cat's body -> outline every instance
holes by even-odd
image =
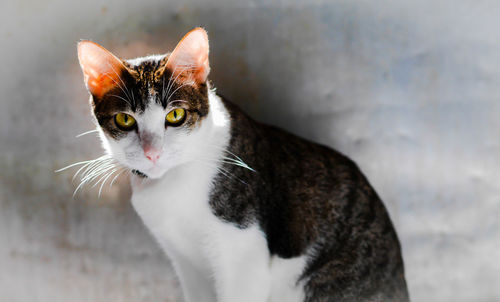
[[[255,122],[231,103],[219,97],[208,87],[203,56],[201,60],[191,58],[188,67],[197,66],[187,74],[175,71],[179,62],[170,68],[170,62],[179,56],[179,47],[169,56],[160,56],[125,62],[128,73],[115,72],[124,86],[137,86],[131,93],[144,101],[134,105],[123,88],[92,86],[107,80],[93,77],[96,67],[88,68],[95,60],[107,56],[98,49],[83,50],[80,59],[89,89],[93,95],[94,112],[100,125],[106,149],[121,163],[136,171],[131,180],[133,190],[132,203],[145,224],[169,256],[179,277],[186,301],[256,302],[369,301],[408,301],[403,265],[398,239],[382,202],[353,162],[337,152],[297,137],[277,128]],[[161,131],[162,123],[153,122],[172,110],[169,98],[162,98],[166,79],[175,81],[180,77],[181,81],[174,85],[173,99],[187,102],[184,120],[178,124],[166,123]],[[198,58],[203,37],[181,40],[181,55]],[[113,126],[109,120],[119,112],[129,112],[137,125]],[[139,158],[135,144],[140,144],[146,158],[154,164]],[[119,94],[128,104],[112,103],[111,98]]]

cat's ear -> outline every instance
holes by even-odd
[[[210,70],[209,63],[209,45],[207,32],[203,29],[198,27],[190,31],[184,36],[170,55],[165,66],[173,73],[173,77],[185,82],[189,81],[193,81],[198,84],[205,83]]]
[[[121,60],[115,56],[110,52],[101,46],[91,41],[82,41],[78,43],[78,56],[80,65],[84,75],[85,84],[92,95],[97,97],[101,97],[110,90],[118,86],[121,80],[120,78],[127,69]]]

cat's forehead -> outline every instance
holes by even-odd
[[[137,85],[143,85],[147,88],[151,89],[157,88],[151,86],[155,84],[162,81],[165,74],[170,72],[167,70],[162,70],[162,72],[158,72],[163,68],[169,55],[152,55],[150,56],[143,57],[127,60],[124,61],[128,66],[129,69],[133,70],[133,74]]]
[[[150,102],[156,102],[166,108],[168,101],[167,88],[177,86],[179,83],[170,83],[169,75],[171,74],[170,70],[165,68],[165,64],[168,58],[168,54],[164,55],[153,55],[125,60],[124,61],[130,71],[131,71],[132,79],[130,86],[132,86],[133,93],[137,98],[139,100],[133,100],[135,103],[134,110],[142,111],[147,107]]]

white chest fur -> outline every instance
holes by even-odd
[[[171,259],[181,282],[186,301],[222,301],[275,302],[279,301],[298,302],[303,301],[303,290],[296,282],[305,265],[305,257],[290,259],[282,259],[278,257],[270,257],[265,236],[256,225],[245,229],[240,229],[233,225],[222,221],[213,214],[209,206],[208,199],[210,186],[205,182],[210,175],[209,170],[204,170],[198,163],[175,169],[160,180],[134,184],[133,205],[147,226]]]
[[[132,204],[148,228],[167,252],[172,256],[179,255],[188,260],[196,267],[201,268],[207,263],[202,252],[204,248],[204,241],[210,228],[217,218],[211,212],[208,201],[210,191],[211,171],[199,163],[194,163],[175,168],[159,180],[147,180],[143,182],[141,180],[133,186]]]

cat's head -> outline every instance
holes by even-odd
[[[183,37],[172,53],[165,55],[152,56],[130,60],[122,60],[97,44],[89,41],[81,41],[78,45],[78,55],[86,86],[91,95],[92,110],[98,124],[104,147],[112,157],[127,168],[138,171],[152,178],[160,177],[170,169],[191,159],[188,151],[196,148],[204,131],[200,130],[209,112],[208,96],[210,92],[207,81],[209,71],[208,54],[209,50],[207,33],[202,28],[195,28]]]

